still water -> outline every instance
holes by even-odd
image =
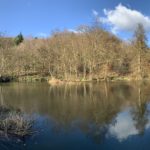
[[[0,150],[73,150],[131,150],[135,149],[138,150],[150,150],[150,84],[146,83],[119,83],[108,83],[90,84],[92,83],[77,85],[51,86],[45,83],[22,83],[0,84],[0,104],[11,106],[15,108],[19,108],[29,115],[36,116],[36,122],[35,127],[39,132],[32,136],[21,140],[21,141],[0,138]]]

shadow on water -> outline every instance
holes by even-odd
[[[150,107],[149,103],[150,99],[150,83],[127,83],[115,82],[113,83],[90,83],[77,85],[50,86],[45,83],[30,84],[20,83],[13,83],[0,86],[0,104],[10,105],[16,107],[17,107],[30,114],[36,114],[38,117],[38,121],[37,125],[42,129],[42,132],[34,138],[27,140],[25,143],[29,149],[39,149],[44,147],[46,149],[52,148],[53,149],[84,149],[82,148],[91,149],[99,149],[97,148],[106,149],[123,149],[133,147],[131,148],[142,149],[142,145],[149,146],[148,142],[148,138],[150,138],[150,134],[148,132],[150,125]],[[142,137],[142,141],[139,146],[139,141]]]

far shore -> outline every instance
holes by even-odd
[[[46,76],[42,77],[44,76],[40,76],[36,75],[38,76],[30,76],[14,77],[6,76],[0,77],[0,83],[18,82],[46,82],[51,85],[55,85],[72,84],[77,84],[91,82],[103,82],[101,81],[110,82],[125,81],[129,82],[136,81],[150,81],[150,78],[141,78],[139,79],[138,77],[124,76],[117,76],[119,77],[114,76],[110,76],[106,78],[102,77],[96,78],[79,78],[75,79],[73,78],[63,79],[52,77]]]

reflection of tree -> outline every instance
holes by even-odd
[[[4,105],[4,100],[3,93],[3,89],[1,85],[0,88],[0,105]]]
[[[82,122],[82,126],[80,123],[80,126],[79,126],[83,133],[94,142],[98,144],[102,143],[104,140],[109,129],[109,124],[113,124],[117,121],[115,121],[115,117],[116,115],[110,117],[113,117],[111,118],[110,118],[109,122],[108,122],[104,120],[103,121],[103,122],[95,124],[97,123],[93,122]]]
[[[92,128],[88,128],[87,132],[85,133],[87,136],[89,138],[94,141],[94,142],[98,144],[102,142],[105,138],[105,136],[108,130],[108,126],[106,125],[107,126],[103,125],[105,126],[99,125],[93,125]]]
[[[115,122],[116,115],[120,112],[120,108],[121,106],[125,101],[125,99],[131,94],[125,94],[130,92],[130,86],[125,85],[121,84],[112,85],[108,83],[103,83],[105,84],[99,84],[91,85],[87,84],[78,86],[74,86],[66,88],[64,92],[68,94],[64,97],[63,93],[64,89],[62,88],[57,88],[51,89],[51,93],[56,96],[54,102],[53,100],[53,105],[49,108],[51,116],[55,121],[55,126],[54,130],[58,133],[62,128],[68,130],[72,128],[72,124],[76,119],[78,123],[77,125],[84,134],[91,139],[97,143],[101,142],[105,137],[106,133],[108,132],[109,124],[111,124]],[[53,94],[56,92],[57,94]],[[60,95],[58,95],[59,92]]]
[[[138,88],[135,84],[121,83],[111,83],[98,83],[92,84],[90,83],[74,85],[66,85],[52,87],[44,84],[45,85],[36,86],[38,85],[29,86],[21,84],[14,84],[14,86],[4,86],[2,93],[5,98],[4,100],[6,104],[13,104],[13,106],[18,106],[27,112],[32,111],[36,112],[41,115],[48,115],[53,121],[53,132],[54,130],[58,133],[61,133],[62,130],[69,131],[77,127],[86,136],[97,143],[104,140],[105,136],[108,131],[108,126],[116,121],[115,120],[118,113],[120,113],[124,108],[132,106],[132,113],[135,123],[136,128],[140,131],[144,129],[147,122],[147,108],[146,106],[147,102],[150,98],[149,90],[150,88],[150,84],[146,85],[142,85],[138,94]]]
[[[140,134],[144,134],[146,124],[148,123],[147,112],[146,103],[144,103],[140,105],[140,107],[137,106],[136,110],[132,113],[134,113],[134,117],[133,118],[135,122],[135,126],[139,133]]]
[[[147,102],[147,97],[144,95],[146,94],[143,90],[142,92],[143,88],[142,87],[142,91],[141,88],[142,84],[140,83],[139,82],[138,89],[138,100],[134,106],[132,111],[133,119],[135,123],[135,126],[138,131],[140,135],[143,135],[145,130],[145,128],[148,122],[148,117]]]

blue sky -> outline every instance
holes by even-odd
[[[26,36],[31,36],[29,35],[37,36],[41,36],[50,35],[51,31],[57,29],[75,29],[80,25],[85,24],[89,25],[93,22],[94,15],[96,15],[103,20],[104,25],[108,27],[108,29],[124,39],[129,38],[132,32],[133,25],[131,25],[132,21],[130,21],[133,16],[135,10],[137,13],[137,18],[140,20],[145,21],[145,27],[148,32],[150,28],[149,25],[150,25],[149,21],[150,11],[149,7],[150,5],[150,1],[146,0],[0,0],[0,31],[5,33],[10,36],[14,36],[21,32]],[[130,22],[125,27],[125,29],[120,29],[120,23],[113,19],[126,7],[125,15],[123,11],[122,15],[128,16],[125,23]],[[125,16],[121,16],[118,20],[123,19]],[[142,16],[138,15],[139,12]],[[120,7],[120,12],[119,10]],[[136,19],[136,14],[135,17]]]

